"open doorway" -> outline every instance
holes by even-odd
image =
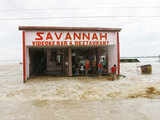
[[[29,48],[29,62],[30,60],[29,65],[29,75],[32,76],[43,74],[45,73],[46,69],[47,65],[46,67],[47,56],[46,49],[44,48]]]
[[[77,76],[81,75],[79,76],[87,75],[89,76],[101,74],[104,75],[108,74],[108,57],[107,50],[106,48],[90,47],[85,47],[83,48],[73,48],[72,51],[72,70],[73,76]],[[101,71],[99,71],[99,64],[101,64]]]
[[[65,64],[64,66],[65,62],[65,58],[66,60],[65,53],[66,55],[65,49],[55,48],[48,48],[47,51],[47,74],[52,75],[65,75]]]
[[[65,60],[66,62],[68,58],[67,55],[67,50],[64,49],[66,48],[60,48],[62,49],[58,48],[29,48],[29,76],[33,76],[44,75],[51,75],[55,76],[60,75],[60,76],[62,75],[66,75],[68,71],[66,70],[69,68],[65,67]]]

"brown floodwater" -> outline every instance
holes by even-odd
[[[55,77],[47,76],[35,77],[27,81],[27,83],[23,84],[22,77],[22,65],[18,64],[1,64],[0,67],[0,118],[3,120],[52,120],[54,119],[59,120],[63,120],[82,119],[86,120],[90,119],[95,120],[107,120],[105,119],[114,120],[126,119],[133,120],[157,120],[158,117],[160,117],[160,70],[160,63],[152,62],[153,72],[151,75],[141,75],[140,70],[136,67],[145,63],[125,63],[121,64],[121,73],[127,77],[123,78],[123,77],[118,80],[112,81],[108,80],[104,77]]]

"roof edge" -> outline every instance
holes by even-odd
[[[44,30],[42,31],[54,30],[52,31],[56,30],[71,31],[113,31],[120,32],[121,30],[121,28],[106,28],[92,27],[64,27],[50,26],[19,26],[19,30],[28,31],[37,31]]]

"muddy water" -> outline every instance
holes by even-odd
[[[125,119],[136,120],[156,120],[160,115],[160,99],[160,63],[156,62],[152,62],[153,71],[153,75],[141,75],[139,69],[136,67],[142,64],[148,64],[145,62],[141,63],[127,63],[121,64],[121,73],[127,77],[114,81],[106,80],[106,78],[102,77],[91,78],[87,77],[72,78],[64,77],[39,77],[33,78],[25,84],[23,84],[22,79],[22,65],[16,64],[10,64],[0,65],[0,118],[3,120],[51,120],[55,119],[59,120],[82,119],[104,120],[108,119],[113,120]]]

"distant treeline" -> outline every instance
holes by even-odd
[[[126,58],[128,59],[120,59],[120,62],[141,62],[139,60],[135,58],[136,59],[132,59]]]
[[[160,56],[138,56],[136,57],[121,57],[121,59],[128,59],[141,58],[160,58]]]

